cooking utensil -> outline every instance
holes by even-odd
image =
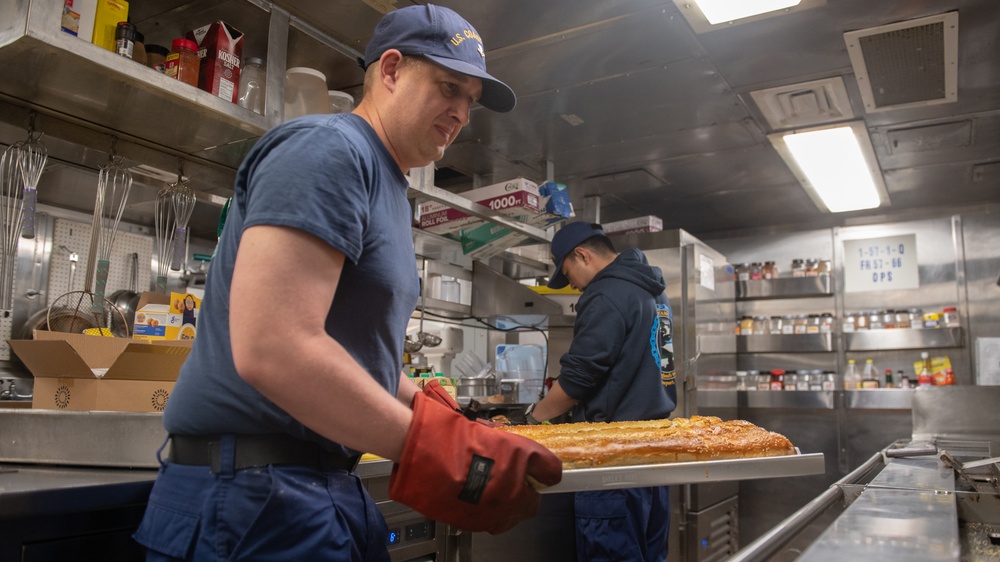
[[[130,333],[134,328],[135,307],[137,306],[140,295],[138,291],[138,253],[132,253],[130,256],[130,281],[129,288],[116,291],[108,298],[123,315],[128,325]]]
[[[186,180],[179,177],[178,183],[172,191],[171,195],[175,224],[175,230],[173,238],[173,254],[170,264],[170,269],[174,271],[181,271],[186,261],[186,244],[188,223],[193,212],[196,201],[195,193],[187,184]]]
[[[175,231],[174,208],[172,202],[172,193],[177,183],[171,183],[158,191],[154,205],[154,220],[156,244],[157,275],[156,280],[156,292],[160,294],[166,294],[167,280]]]
[[[40,141],[42,134],[34,137],[34,111],[30,117],[27,140],[19,144],[19,163],[23,184],[23,214],[21,236],[28,239],[33,239],[35,235],[35,215],[37,200],[37,188],[39,180],[47,160],[47,149]]]
[[[0,310],[7,311],[11,310],[17,247],[23,218],[23,198],[24,184],[20,167],[20,142],[6,148],[0,160],[0,218],[3,234],[3,239],[0,245]]]
[[[91,249],[96,248],[96,275],[93,288],[95,295],[92,301],[96,312],[101,311],[103,306],[113,244],[127,201],[132,185],[132,175],[123,164],[123,158],[115,155],[114,140],[108,162],[99,169],[98,186],[92,228]],[[88,281],[93,268],[95,254],[92,252],[88,259]]]
[[[101,329],[102,335],[112,335],[116,337],[129,337],[130,333],[124,315],[108,299],[100,297],[91,291],[71,291],[56,298],[49,306],[46,319],[48,330],[57,332],[80,333],[87,329]]]

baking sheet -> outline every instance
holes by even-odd
[[[825,473],[824,455],[820,453],[801,454],[796,448],[796,455],[742,459],[736,459],[614,467],[592,468],[564,470],[560,484],[539,490],[544,494],[681,484],[685,484],[812,475]]]

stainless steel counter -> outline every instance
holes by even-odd
[[[9,464],[2,464],[0,468],[0,518],[15,516],[21,517],[100,510],[128,504],[140,503],[145,504],[156,476],[156,470],[143,469],[139,470],[55,467]]]

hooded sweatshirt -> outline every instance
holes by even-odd
[[[565,392],[580,403],[572,410],[572,421],[604,422],[645,420],[666,418],[676,406],[676,393],[672,339],[672,318],[668,301],[664,293],[665,285],[661,270],[649,265],[643,253],[633,248],[620,253],[613,262],[597,273],[585,289],[577,304],[577,318],[574,325],[574,336],[568,352],[560,358],[561,369],[558,381]]]

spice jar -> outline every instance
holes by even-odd
[[[264,60],[258,57],[246,57],[240,72],[240,80],[238,92],[238,105],[263,116],[266,91],[266,70]]]
[[[768,280],[777,279],[779,276],[779,272],[775,262],[773,261],[765,261],[762,271],[762,275],[763,279]]]
[[[846,313],[842,322],[842,331],[845,333],[851,333],[856,331],[856,322],[859,314],[852,312],[849,313]]]
[[[133,55],[134,45],[136,37],[136,28],[134,24],[126,21],[122,21],[117,24],[115,36],[116,42],[116,47],[115,51],[117,54],[127,58],[132,59]]]
[[[753,318],[754,328],[754,334],[760,334],[765,335],[770,333],[770,322],[768,316],[756,316]]]
[[[897,310],[895,315],[896,317],[896,327],[902,329],[909,329],[911,326],[910,321],[910,317],[908,311],[904,310]]]
[[[831,260],[826,259],[818,261],[817,272],[821,275],[825,274],[829,275],[832,271],[832,264]]]
[[[750,265],[745,263],[740,263],[735,266],[735,273],[736,281],[748,281],[750,277],[749,276]]]
[[[883,329],[892,329],[896,328],[896,315],[894,310],[889,309],[882,311],[882,325]]]
[[[798,390],[797,383],[800,376],[796,371],[790,370],[785,373],[783,380],[783,389],[786,391],[794,391]]]
[[[806,277],[806,270],[805,261],[802,259],[793,259],[791,265],[792,277]]]
[[[747,371],[735,371],[736,379],[736,391],[744,391],[748,390],[747,381]]]
[[[169,49],[160,45],[154,44],[145,45],[146,57],[146,65],[151,68],[161,73],[165,73],[165,64],[166,58],[169,54]]]
[[[756,386],[757,390],[770,390],[770,374],[762,374],[756,370],[748,370],[748,376],[752,380],[756,381]]]
[[[784,389],[784,371],[779,369],[775,369],[770,372],[770,390],[775,390],[779,391]]]
[[[832,326],[834,321],[832,313],[827,312],[820,314],[820,320],[819,333],[831,333],[833,330]]]
[[[921,308],[910,308],[907,312],[909,319],[909,324],[912,329],[920,329],[924,328],[923,319],[923,312]]]
[[[808,317],[804,314],[794,316],[793,331],[794,334],[806,334],[808,329]]]
[[[819,260],[814,258],[810,258],[805,261],[805,276],[809,277],[813,277],[818,275],[819,264]]]
[[[194,87],[198,86],[200,62],[197,52],[197,44],[193,41],[183,38],[178,38],[173,40],[170,54],[166,57],[165,72],[168,75]]]
[[[769,322],[769,333],[773,335],[783,334],[783,317],[779,316],[771,316]]]
[[[869,316],[867,312],[857,312],[855,320],[855,328],[857,331],[868,330],[869,328]]]
[[[882,319],[882,315],[880,311],[871,311],[868,313],[869,327],[870,330],[879,330],[883,328]]]
[[[959,313],[956,307],[945,307],[942,311],[942,320],[944,327],[954,328],[955,327],[960,327],[960,318]]]
[[[820,333],[820,316],[817,314],[810,314],[807,316],[806,331],[807,334],[816,334]]]
[[[748,316],[742,316],[739,325],[739,335],[752,335],[754,332],[754,321],[752,317]]]
[[[762,280],[762,264],[758,262],[754,262],[750,264],[749,275],[749,280]]]
[[[146,67],[148,59],[144,43],[146,42],[143,34],[137,30],[135,34],[135,39],[133,49],[132,60]]]
[[[794,318],[791,314],[782,316],[781,333],[784,334],[794,334]]]

